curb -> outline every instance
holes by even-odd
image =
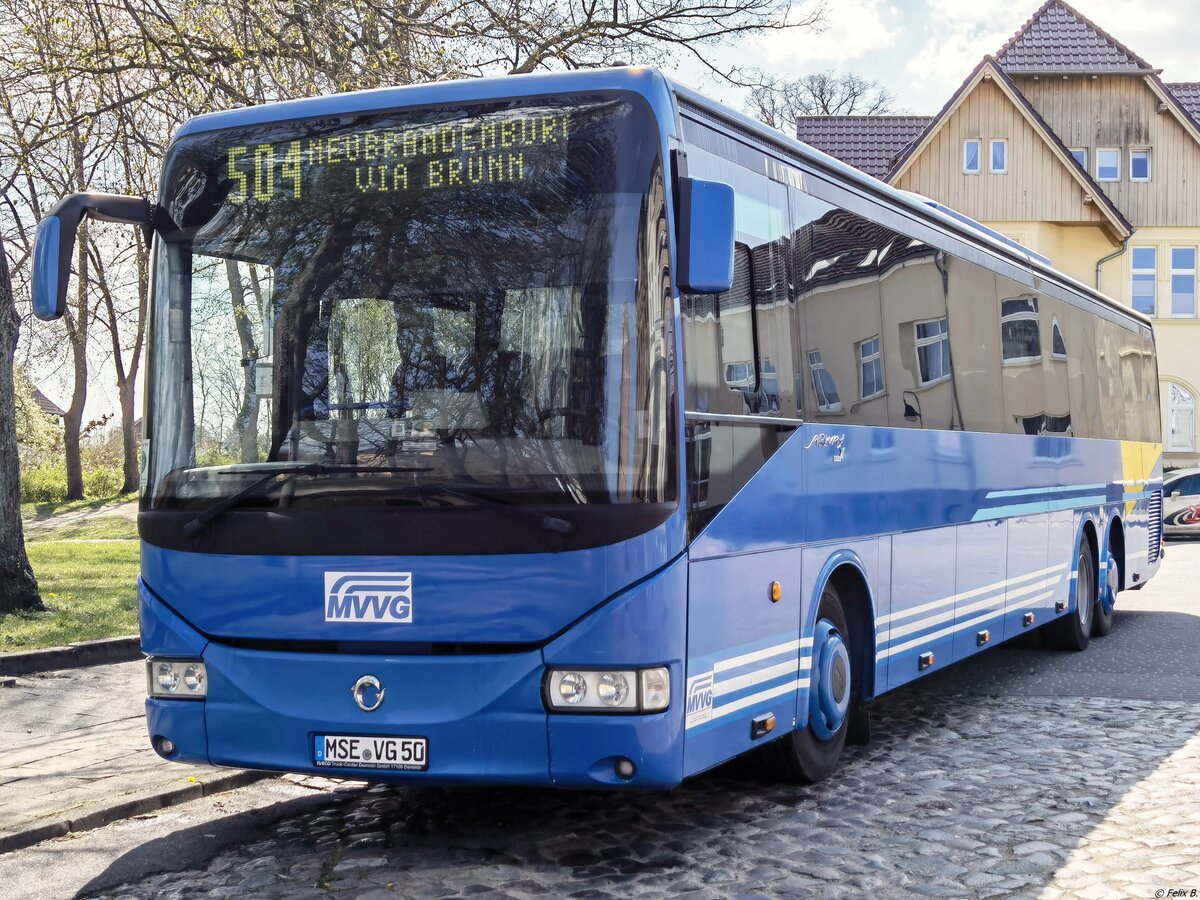
[[[0,854],[29,847],[40,842],[72,833],[88,831],[114,822],[215,794],[239,788],[264,779],[278,777],[277,773],[247,770],[221,775],[204,782],[190,783],[183,787],[169,789],[152,795],[128,800],[85,813],[76,818],[65,818],[55,821],[43,822],[14,833],[0,835]]]
[[[139,636],[131,636],[82,642],[65,646],[38,650],[7,653],[0,653],[0,675],[22,675],[31,673],[139,660],[143,657]]]

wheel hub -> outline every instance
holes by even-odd
[[[1111,614],[1114,607],[1116,598],[1119,588],[1119,570],[1115,559],[1110,551],[1106,551],[1104,562],[1104,575],[1103,586],[1100,598],[1106,615]]]
[[[809,694],[809,724],[814,734],[821,740],[829,740],[838,732],[844,721],[849,707],[851,691],[851,666],[849,653],[841,634],[830,620],[823,619],[818,622],[814,637],[812,679]]]

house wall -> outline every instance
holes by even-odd
[[[1100,185],[1133,225],[1182,226],[1200,223],[1200,145],[1170,110],[1159,112],[1160,99],[1142,76],[1045,76],[1037,79],[1028,76],[1013,78],[1022,92],[1069,148],[1088,148],[1088,170],[1095,176],[1097,147],[1121,148],[1121,180]],[[1130,148],[1151,148],[1151,182],[1131,182],[1129,168]]]
[[[1065,226],[1048,222],[1028,221],[984,221],[986,226],[1049,258],[1057,269],[1090,286],[1095,286],[1096,263],[1117,249],[1101,226]],[[1113,283],[1115,287],[1119,279],[1114,278]]]
[[[898,187],[927,195],[980,221],[1018,222],[1035,220],[1049,222],[1100,223],[1106,220],[1093,204],[1084,204],[1085,192],[1049,146],[1002,91],[991,81],[983,80],[947,118],[929,144],[895,183]],[[994,138],[1008,139],[1008,174],[994,174],[989,171],[989,141]],[[963,144],[969,138],[981,139],[982,166],[979,174],[966,174],[963,170]]]

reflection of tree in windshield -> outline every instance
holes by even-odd
[[[192,241],[193,272],[237,259],[272,274],[262,324],[251,328],[252,315],[208,323],[199,318],[202,297],[193,293],[193,370],[203,365],[194,351],[207,341],[227,347],[222,372],[238,396],[228,420],[248,461],[247,447],[259,443],[267,461],[325,461],[386,469],[404,468],[418,455],[430,481],[449,480],[575,503],[666,499],[671,468],[664,306],[658,285],[669,295],[661,166],[647,113],[626,101],[606,101],[571,108],[569,139],[524,148],[519,181],[362,193],[363,176],[350,165],[308,172],[299,196],[211,203]],[[219,179],[225,174],[228,140],[196,147]],[[247,284],[230,276],[223,302],[234,311],[249,309]],[[270,408],[266,435],[252,434],[259,405]],[[254,178],[240,184],[224,180],[223,199],[231,191],[254,191]],[[406,116],[408,120],[452,118],[443,111]],[[646,202],[651,186],[657,214],[648,217]],[[208,402],[193,376],[197,405]],[[209,329],[231,329],[211,338]]]

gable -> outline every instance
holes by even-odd
[[[1183,111],[1165,102],[1148,77],[1113,76],[1094,78],[1019,78],[1020,89],[1067,146],[1089,148],[1089,164],[1094,172],[1096,147],[1120,148],[1122,169],[1120,181],[1102,183],[1103,190],[1136,226],[1191,226],[1200,220],[1200,142],[1196,139],[1195,122]],[[1149,148],[1151,152],[1151,182],[1133,183],[1129,177],[1129,152],[1131,148]]]
[[[1095,203],[1085,203],[1085,191],[1050,146],[993,80],[981,80],[945,118],[937,132],[893,183],[898,187],[930,196],[982,222],[1037,220],[1062,223],[1106,224],[1106,219]],[[988,171],[988,140],[1004,138],[1008,140],[1008,174],[993,174]],[[982,140],[982,173],[973,176],[962,172],[963,141],[972,138]]]

